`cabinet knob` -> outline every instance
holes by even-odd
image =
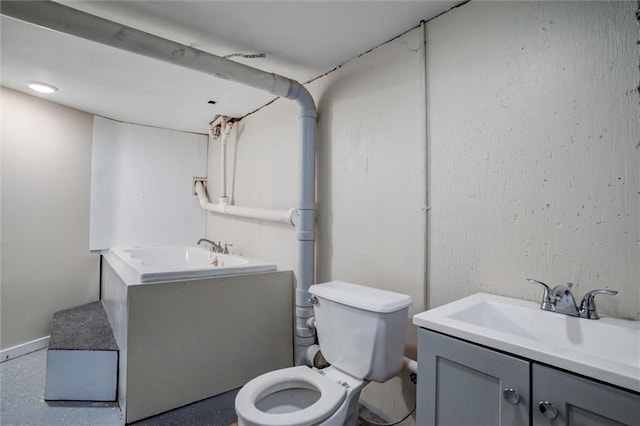
[[[558,411],[553,404],[547,401],[540,401],[538,405],[539,412],[543,414],[543,416],[550,420],[556,419],[558,416]]]
[[[506,402],[507,402],[512,405],[517,405],[520,401],[520,395],[513,389],[509,388],[505,388],[503,392],[503,396]]]

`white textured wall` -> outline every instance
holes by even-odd
[[[2,88],[0,93],[2,108],[2,160],[1,173],[2,223],[0,291],[2,295],[1,318],[1,347],[4,349],[49,335],[52,316],[54,312],[98,299],[98,256],[89,252],[89,190],[92,126],[92,115],[7,89]]]
[[[337,71],[308,85],[319,108],[317,198],[318,208],[317,281],[342,279],[399,291],[413,295],[415,313],[423,309],[424,255],[423,245],[424,137],[420,31],[416,30],[346,65]],[[229,140],[228,151],[229,192],[237,205],[287,209],[296,206],[298,186],[298,146],[299,140],[298,107],[293,101],[280,100],[239,122]],[[281,225],[209,214],[207,235],[212,239],[235,244],[233,249],[249,256],[278,262],[280,268],[296,268],[296,245],[294,228]],[[219,142],[215,141],[209,147],[208,189],[211,200],[215,202],[219,194]]]
[[[414,301],[411,313],[424,311],[424,186],[424,95],[422,67],[421,32],[415,30],[347,64],[338,70],[308,85],[319,107],[317,198],[318,209],[317,278],[318,282],[339,279],[410,294]],[[297,205],[299,124],[297,104],[286,100],[278,101],[241,121],[229,146],[229,179],[236,204],[274,208],[289,208]],[[296,242],[294,230],[281,225],[263,224],[255,221],[226,218],[209,214],[207,236],[212,239],[233,243],[235,249],[249,256],[277,262],[281,269],[294,268],[296,264]],[[366,388],[365,399],[389,417],[397,417],[407,412],[413,405],[415,387],[405,378],[404,383],[395,378],[385,384],[373,383]],[[216,200],[219,193],[219,143],[211,143],[209,151],[209,188],[212,200]],[[415,355],[415,330],[409,325],[408,353]]]
[[[425,291],[429,306],[437,306],[480,290],[538,301],[541,291],[523,280],[530,275],[554,283],[573,281],[579,294],[598,287],[618,288],[622,295],[598,302],[605,313],[638,319],[639,245],[639,129],[637,24],[634,3],[536,2],[471,2],[428,22],[428,95],[430,223],[428,241],[428,281],[425,285],[423,203],[425,183],[423,93],[419,29],[356,59],[308,86],[319,106],[317,280],[343,279],[404,292],[414,297],[413,313],[425,309]],[[295,205],[297,150],[297,109],[294,103],[280,100],[241,121],[229,150],[232,164],[229,171],[236,203],[284,209]],[[208,237],[232,243],[244,254],[275,261],[284,269],[295,266],[295,233],[285,227],[208,215]],[[390,418],[398,418],[413,404],[413,386],[395,379],[385,385],[371,384],[364,397]],[[209,172],[211,194],[218,197],[218,143],[210,145]]]
[[[430,199],[428,300],[431,308],[479,291],[540,301],[542,290],[524,281],[530,276],[552,284],[574,282],[577,295],[600,287],[620,290],[618,297],[599,297],[599,310],[615,316],[640,319],[640,163],[639,24],[635,17],[637,2],[472,2],[443,15],[428,24],[429,182]]]

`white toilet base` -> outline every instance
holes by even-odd
[[[356,426],[358,418],[358,402],[361,390],[361,388],[356,391],[347,394],[347,399],[340,409],[335,412],[332,416],[317,425],[318,426]]]
[[[316,374],[320,374],[343,387],[346,392],[344,399],[331,415],[320,422],[310,423],[303,423],[307,426],[356,426],[358,417],[358,401],[361,390],[369,381],[357,379],[333,367],[315,372],[305,370]],[[298,401],[302,407],[310,406],[304,402],[305,397],[299,386],[291,389],[291,394],[287,395],[287,388],[283,385],[264,405],[260,406],[261,401],[255,401],[254,406],[261,411],[272,414],[286,414],[296,410]],[[238,415],[238,426],[260,426],[260,423],[250,422],[243,418],[242,412],[238,409],[238,398],[236,404],[236,411]],[[270,418],[270,422],[277,422],[279,426],[287,426],[289,422],[279,419]],[[301,366],[277,371],[284,372],[301,368]]]

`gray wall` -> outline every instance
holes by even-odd
[[[49,335],[51,319],[54,312],[98,299],[98,256],[89,252],[89,196],[92,120],[92,115],[7,89],[1,88],[2,117],[1,218],[1,262],[0,279],[1,305],[0,319],[1,345],[4,349]]]

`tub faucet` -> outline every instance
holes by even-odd
[[[204,238],[202,238],[198,240],[197,245],[199,245],[204,242],[208,243],[212,252],[218,253],[222,253],[223,249],[220,243],[219,242],[217,243],[208,239]]]
[[[600,289],[591,291],[585,294],[579,306],[576,304],[574,296],[571,291],[573,284],[561,285],[556,286],[552,289],[544,283],[535,279],[527,278],[527,281],[544,286],[544,292],[540,308],[543,310],[550,311],[583,318],[597,320],[599,317],[595,303],[595,295],[599,294],[616,295],[618,292],[614,290]]]

